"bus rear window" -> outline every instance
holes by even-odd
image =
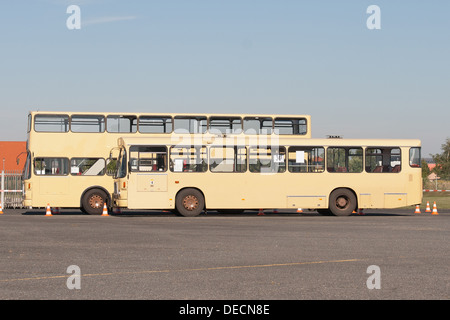
[[[410,153],[409,151],[410,158],[409,162],[411,167],[421,167],[421,148],[419,147],[412,147],[414,148],[410,148]]]

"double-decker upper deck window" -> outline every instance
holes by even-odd
[[[71,120],[71,132],[90,133],[96,133],[105,131],[105,120],[104,116],[100,115],[72,115]]]
[[[307,132],[307,128],[306,119],[304,118],[275,118],[274,123],[274,133],[278,134],[289,135],[305,135]]]
[[[39,114],[34,116],[34,130],[37,132],[69,132],[69,119],[68,115],[45,115]]]
[[[237,117],[210,117],[209,121],[209,129],[210,133],[223,134],[238,134],[242,132],[242,122],[241,118]]]
[[[167,116],[159,116],[161,117],[153,116],[140,116],[139,119],[139,132],[144,133],[171,133],[173,128],[172,123],[172,118]]]
[[[244,117],[243,125],[245,134],[271,134],[272,132],[273,123],[273,119],[269,117],[246,117],[245,119]]]
[[[381,148],[377,147],[366,148],[366,161],[365,166],[367,172],[381,173],[391,172],[395,173],[401,171],[401,152],[399,148],[385,147]]]
[[[135,133],[137,130],[137,118],[136,116],[126,115],[110,115],[108,116],[107,117],[107,131],[111,133]]]
[[[174,133],[205,133],[207,129],[207,118],[204,116],[176,116],[174,119]]]

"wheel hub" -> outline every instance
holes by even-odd
[[[348,199],[344,197],[339,197],[336,201],[337,206],[342,209],[346,208],[348,204]]]
[[[198,198],[192,195],[188,195],[190,196],[186,196],[183,200],[183,204],[184,208],[185,208],[190,211],[194,210],[199,207],[199,203]]]
[[[89,200],[89,204],[92,208],[96,209],[101,207],[103,204],[103,198],[101,196],[97,195],[93,195]]]

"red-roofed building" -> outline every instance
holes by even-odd
[[[7,171],[14,170],[22,170],[25,164],[26,156],[26,141],[0,141],[0,171],[3,170]],[[21,159],[18,165],[17,163],[17,159]]]

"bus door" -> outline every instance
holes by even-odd
[[[128,207],[131,209],[153,209],[167,208],[169,201],[167,195],[167,183],[168,179],[167,170],[167,146],[138,146],[130,146],[129,157],[129,175],[128,198]]]

